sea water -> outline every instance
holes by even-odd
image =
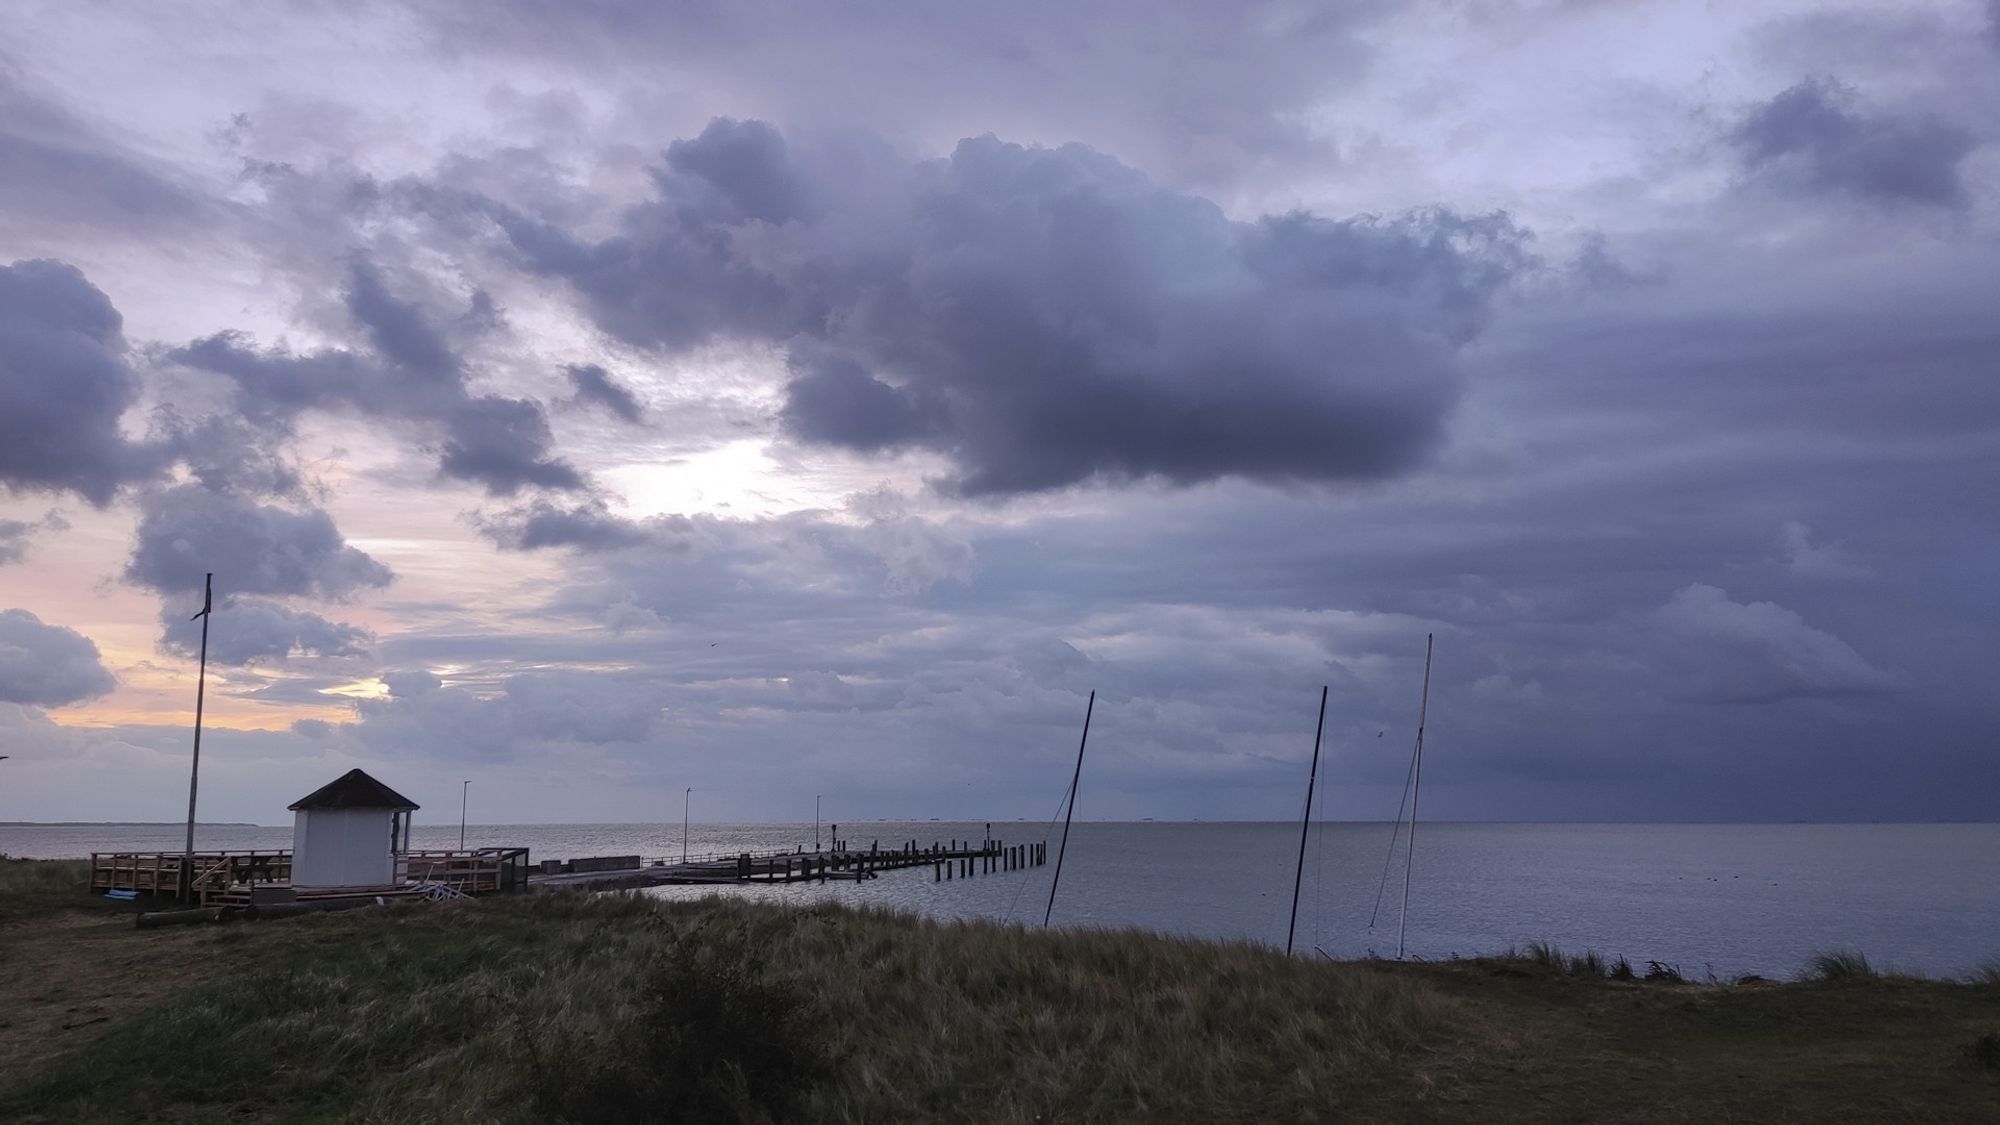
[[[1390,855],[1391,825],[1370,823],[1317,824],[1307,837],[1303,872],[1298,871],[1299,826],[1276,823],[1083,823],[1073,826],[1051,917],[1057,926],[1132,927],[1174,934],[1285,945],[1295,874],[1301,890],[1294,948],[1344,958],[1398,952],[1429,958],[1491,953],[1541,940],[1570,951],[1673,964],[1688,976],[1795,975],[1815,952],[1859,950],[1879,967],[1955,976],[2000,957],[2000,824],[1733,825],[1438,823],[1418,826],[1407,916],[1402,909],[1408,830]],[[732,887],[660,887],[647,892],[674,899],[721,893],[792,903],[833,901],[884,905],[937,917],[998,919],[1040,925],[1047,909],[1061,825],[994,821],[991,835],[1009,844],[1049,841],[1048,865],[937,883],[929,866],[889,873],[871,881]],[[682,825],[648,824],[469,826],[467,846],[525,846],[534,859],[625,854],[676,860],[682,853]],[[177,850],[184,832],[176,825],[0,825],[0,853],[40,857],[82,856],[95,850]],[[809,824],[692,824],[685,844],[692,855],[813,846]],[[987,824],[925,821],[844,823],[839,832],[851,848],[983,839]],[[197,847],[240,850],[290,847],[290,828],[202,825]],[[457,847],[458,826],[416,827],[412,843],[419,848]]]

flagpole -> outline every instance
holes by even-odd
[[[209,619],[212,608],[212,572],[205,575],[203,608],[194,618],[202,621],[202,633],[198,671],[197,696],[189,797],[182,879],[185,885],[184,892],[192,896],[194,838],[199,760],[205,690],[205,669]]]

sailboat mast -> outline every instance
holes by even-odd
[[[1080,775],[1094,704],[1095,693],[1093,689],[1090,695],[1066,812],[1063,832],[1058,852],[1058,860],[1052,879],[1049,898],[1045,913],[1044,926],[1049,924],[1062,868]]]
[[[1316,784],[1317,765],[1319,760],[1328,696],[1330,685],[1323,685],[1311,765],[1299,848],[1286,951],[1289,957],[1293,950],[1297,914],[1302,880],[1303,862],[1305,855],[1310,824],[1313,795]]]
[[[1421,786],[1421,759],[1427,714],[1428,686],[1430,681],[1434,634],[1427,634],[1425,667],[1420,707],[1420,713],[1412,771],[1411,817],[1410,834],[1406,855],[1406,869],[1399,929],[1397,960],[1402,960],[1405,954],[1405,941],[1407,926],[1407,913],[1414,857],[1418,804]]]

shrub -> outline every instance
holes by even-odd
[[[2000,1033],[1988,1032],[1969,1043],[1963,1049],[1968,1058],[1975,1066],[1989,1070],[2000,1071]]]
[[[1622,954],[1611,967],[1608,974],[1611,979],[1619,981],[1633,981],[1636,975],[1632,966]]]
[[[1970,982],[1976,984],[2000,986],[2000,958],[1985,963],[1971,973]]]

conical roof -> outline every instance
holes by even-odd
[[[289,806],[289,810],[340,809],[379,809],[414,810],[420,807],[357,767]]]

